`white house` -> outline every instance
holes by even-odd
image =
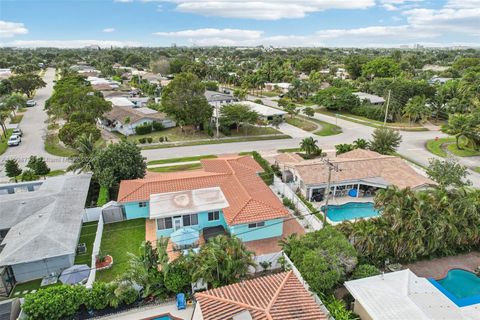
[[[264,84],[265,86],[265,90],[270,91],[272,91],[278,89],[282,91],[283,93],[287,93],[290,89],[293,86],[289,83],[284,82],[276,83],[272,83],[268,82]]]
[[[352,94],[356,96],[362,101],[368,101],[370,104],[380,106],[384,104],[385,100],[384,98],[379,96],[367,93],[361,92],[355,92]]]

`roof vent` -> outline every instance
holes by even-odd
[[[249,311],[247,310],[245,310],[241,312],[236,314],[232,317],[232,320],[251,320],[253,319]]]

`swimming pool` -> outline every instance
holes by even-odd
[[[447,274],[445,278],[439,280],[429,279],[432,284],[443,293],[458,306],[462,307],[480,303],[480,277],[471,272],[460,269],[451,269]]]
[[[370,202],[350,202],[340,205],[328,205],[327,215],[328,219],[334,222],[339,222],[347,220],[352,220],[362,218],[374,217],[380,215],[380,212],[374,208],[374,204]],[[324,211],[325,207],[322,207],[322,211]]]

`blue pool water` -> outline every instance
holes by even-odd
[[[460,269],[451,269],[448,273],[446,277],[437,281],[430,279],[431,283],[457,305],[461,307],[470,305],[480,303],[480,277],[471,272]]]
[[[158,317],[151,320],[170,320],[172,319],[168,316],[160,316],[162,317]]]
[[[334,222],[339,222],[347,220],[352,220],[362,218],[372,217],[380,215],[380,212],[374,208],[374,204],[370,202],[363,203],[357,202],[351,202],[340,205],[328,205],[327,217]],[[324,207],[322,207],[322,211],[324,211]]]

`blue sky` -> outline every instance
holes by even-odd
[[[255,45],[296,46],[386,47],[417,43],[429,46],[480,45],[480,0],[263,0],[53,0],[0,0],[0,45],[34,47],[42,46],[77,47],[94,44],[105,46],[167,46],[173,43],[180,45],[226,45],[249,46]]]

